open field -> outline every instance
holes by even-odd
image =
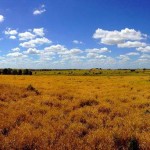
[[[94,68],[92,69],[67,69],[69,70],[65,69],[59,70],[60,69],[49,70],[43,71],[45,70],[32,70],[32,74],[35,75],[57,75],[61,76],[59,75],[76,76],[145,76],[150,75],[150,69],[123,69],[125,70],[121,69],[119,70],[115,69],[117,70],[107,69],[98,69]]]
[[[0,77],[0,150],[7,150],[15,149],[32,150],[34,149],[39,150],[86,150],[120,150],[133,149],[150,150],[150,76],[71,76],[14,76],[10,75],[6,76],[2,75]]]

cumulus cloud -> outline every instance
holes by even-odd
[[[40,50],[38,50],[35,48],[30,48],[26,51],[23,52],[26,54],[40,54]]]
[[[144,54],[140,56],[140,58],[145,59],[150,59],[150,55],[148,54]]]
[[[126,41],[128,42],[118,44],[118,47],[123,48],[128,48],[141,47],[146,46],[146,43],[137,41]]]
[[[4,31],[4,34],[9,36],[9,39],[13,39],[12,40],[16,39],[16,35],[18,34],[18,31],[14,29],[8,28]]]
[[[4,21],[4,16],[2,15],[0,15],[0,23]]]
[[[35,35],[30,32],[26,31],[27,32],[20,33],[18,34],[19,38],[20,41],[21,39],[21,41],[34,39],[36,36],[37,35]]]
[[[125,55],[119,55],[121,56],[117,57],[119,59],[123,62],[129,61],[130,60],[129,56]]]
[[[63,55],[77,55],[83,52],[83,51],[79,49],[73,48],[74,49],[69,49],[71,50],[67,49],[64,51],[62,51],[62,50],[58,52],[58,54]]]
[[[7,35],[14,35],[18,34],[17,30],[9,28],[3,32]]]
[[[102,58],[106,58],[108,56],[104,55],[100,55],[96,53],[87,53],[87,58],[96,58],[94,59]]]
[[[10,57],[26,57],[26,55],[21,54],[23,53],[18,52],[14,52],[12,53],[8,53],[7,56]]]
[[[9,38],[13,40],[16,39],[16,36],[10,36]]]
[[[130,52],[128,53],[127,53],[123,55],[123,54],[118,56],[117,58],[120,59],[121,62],[126,62],[132,59],[129,58],[132,56],[139,56],[140,54],[136,52]]]
[[[82,50],[76,48],[68,49],[64,46],[62,45],[56,44],[58,45],[53,45],[49,47],[47,47],[43,50],[45,50],[45,53],[50,52],[56,53],[61,56],[62,55],[77,55],[83,52]]]
[[[17,47],[10,50],[14,51],[12,52],[16,52],[20,51],[20,48]]]
[[[44,37],[41,38],[37,38],[26,42],[20,43],[20,46],[26,48],[31,48],[36,47],[40,45],[46,44],[50,44],[53,42],[48,39]]]
[[[5,35],[9,35],[9,39],[13,39],[12,40],[16,39],[16,35],[18,34],[18,31],[14,29],[8,28],[6,28],[8,29],[4,31]]]
[[[139,41],[146,38],[148,36],[145,34],[143,34],[139,31],[137,31],[133,29],[129,29],[127,28],[123,29],[120,31],[117,30],[111,31],[100,29],[98,28],[95,32],[93,36],[93,38],[98,39],[101,41],[99,42],[104,44],[111,45],[117,45],[121,47],[121,43],[123,48],[125,46],[126,46],[130,47],[128,46],[133,46],[134,43],[130,43],[133,41]]]
[[[34,28],[33,31],[35,34],[36,35],[43,37],[45,35],[44,30],[44,28]]]
[[[140,47],[135,50],[145,53],[149,53],[150,51],[150,46],[145,46],[147,47]]]
[[[74,48],[74,49],[69,50],[68,52],[72,54],[78,54],[82,53],[82,50]]]
[[[81,41],[75,40],[71,41],[75,44],[83,44],[83,42]]]
[[[109,48],[104,47],[99,49],[98,48],[88,49],[86,49],[86,52],[95,53],[102,53],[111,52],[111,50],[107,49]]]
[[[44,57],[41,59],[45,58],[43,59],[47,58],[45,59],[48,60],[47,57],[49,56],[50,58],[54,58],[54,55],[60,58],[64,61],[71,59],[73,60],[74,59],[78,57],[77,54],[78,56],[81,52],[82,54],[82,50],[74,48],[72,49],[68,49],[64,46],[59,44],[55,45],[54,45],[44,48],[44,50],[45,51],[41,52],[41,57]]]
[[[45,47],[44,50],[47,52],[63,52],[67,51],[67,47],[66,49],[63,45],[57,44],[58,45],[53,45],[49,47]]]
[[[141,55],[139,53],[135,52],[129,52],[131,53],[127,53],[126,55],[131,56],[136,56]]]
[[[33,11],[33,15],[39,15],[45,12],[46,11],[45,6],[46,5],[40,5],[42,6],[38,9],[36,9]]]

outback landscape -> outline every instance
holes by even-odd
[[[150,0],[0,0],[0,150],[150,150]]]
[[[83,76],[57,75],[37,75],[37,74],[29,76],[25,75],[17,76],[19,75],[0,75],[0,142],[0,149],[5,150],[15,149],[32,150],[38,150],[42,149],[47,150],[72,150],[76,149],[83,150],[81,149],[92,150],[127,150],[125,149],[134,150],[150,150],[150,79],[149,72],[144,75],[137,75],[107,76]]]

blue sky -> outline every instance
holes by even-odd
[[[96,67],[105,68],[150,68],[150,6],[150,0],[128,0],[124,1],[118,0],[38,0],[34,1],[28,0],[0,0],[0,68],[10,67],[13,68],[92,68]]]

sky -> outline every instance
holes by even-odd
[[[72,0],[0,0],[0,68],[21,68],[44,69],[84,69],[93,68],[116,69],[123,68],[121,69],[134,68],[150,68],[150,0]]]

